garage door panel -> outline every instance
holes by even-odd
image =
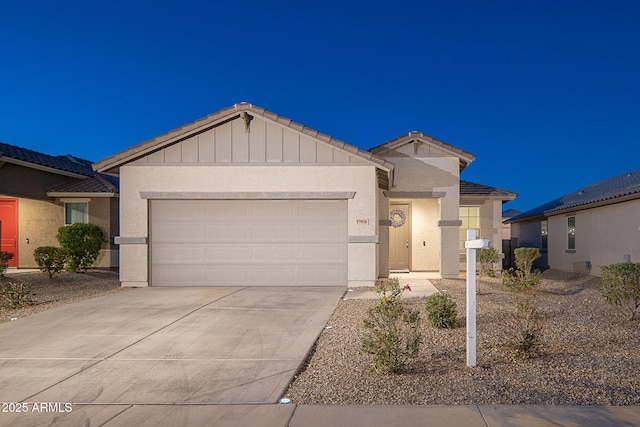
[[[346,237],[346,232],[345,227],[341,224],[300,224],[298,232],[300,240],[327,241],[334,241],[338,242],[345,241]]]
[[[220,241],[247,240],[250,234],[248,224],[215,224],[213,225],[206,225],[206,238],[210,241]]]
[[[296,239],[296,226],[292,224],[286,225],[261,224],[252,226],[252,236],[255,241],[290,241]]]
[[[294,262],[296,259],[296,248],[292,246],[265,246],[263,247],[255,247],[253,250],[253,261],[262,262],[269,260],[279,262],[277,263],[286,262]]]
[[[299,248],[299,260],[303,261],[324,263],[328,262],[339,262],[346,258],[346,252],[340,247],[330,246],[312,245],[314,246],[302,247]]]
[[[250,261],[249,248],[242,246],[243,247],[232,246],[221,244],[223,245],[211,246],[206,247],[206,260],[210,262],[246,262]]]
[[[278,219],[279,218],[294,218],[296,215],[296,206],[288,201],[284,200],[278,201],[260,201],[260,203],[255,203],[251,204],[253,218],[261,218],[265,219],[272,218]]]
[[[235,285],[258,286],[347,286],[347,201],[326,201],[286,200],[271,201],[243,200],[226,201],[198,200],[194,201],[172,200],[168,201],[151,201],[151,228],[150,233],[151,285],[156,286],[226,286]]]

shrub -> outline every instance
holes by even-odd
[[[377,372],[392,373],[400,372],[409,360],[417,355],[422,341],[422,337],[419,328],[420,319],[419,312],[405,307],[400,301],[400,297],[404,289],[400,286],[397,278],[377,280],[376,285],[376,292],[379,296],[377,303],[367,311],[367,316],[364,320],[365,333],[363,339],[362,347],[365,352],[373,356],[372,369]]]
[[[526,359],[532,358],[540,353],[542,349],[542,344],[541,337],[543,330],[543,315],[537,310],[534,298],[524,297],[516,297],[514,301],[515,312],[510,315],[505,316],[504,320],[508,336],[506,345],[515,351],[516,356]]]
[[[602,292],[603,296],[608,303],[616,306],[628,315],[629,320],[633,320],[640,307],[640,263],[618,263],[602,267]]]
[[[39,268],[43,273],[47,273],[50,279],[54,273],[57,273],[64,269],[66,257],[64,252],[61,248],[49,246],[35,248],[34,254],[34,258]]]
[[[537,259],[541,257],[541,253],[538,248],[526,247],[516,248],[514,252],[516,267],[527,277],[531,274],[533,262]]]
[[[493,247],[489,248],[484,248],[477,250],[477,260],[481,265],[480,272],[481,276],[484,275],[491,277],[495,277],[494,265],[500,261],[500,255],[497,249]]]
[[[432,325],[438,328],[455,328],[457,312],[457,305],[450,295],[439,292],[426,298],[426,311],[428,319]]]
[[[18,308],[31,302],[31,290],[29,286],[23,283],[17,283],[9,282],[0,286],[0,301],[3,306],[13,309]]]
[[[0,251],[0,277],[3,277],[6,272],[8,268],[8,263],[14,256],[14,254],[10,252],[6,252]]]
[[[501,276],[502,280],[501,283],[503,287],[509,290],[517,292],[529,292],[541,282],[538,274],[533,274],[525,275],[521,270],[514,271],[512,268],[507,271],[503,271]]]
[[[96,260],[103,243],[106,243],[105,235],[101,228],[93,224],[76,223],[71,225],[60,227],[56,236],[67,258],[67,269],[72,272],[80,270],[86,271]]]

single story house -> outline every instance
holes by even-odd
[[[113,236],[117,235],[119,214],[118,207],[118,178],[98,173],[92,169],[92,162],[69,155],[54,156],[0,142],[0,230],[1,250],[15,254],[8,266],[20,268],[37,268],[33,253],[36,248],[42,246],[59,246],[56,236],[59,227],[77,222],[92,223],[102,227],[110,241],[102,251],[95,265],[97,268],[116,269],[118,264],[118,247],[113,244]]]
[[[511,227],[512,237],[518,240],[518,247],[536,247],[541,249],[543,257],[537,266],[578,273],[600,275],[602,266],[620,262],[640,262],[640,168],[590,185],[539,206],[507,220]]]
[[[239,103],[93,164],[96,171],[120,177],[120,233],[115,242],[120,245],[120,278],[123,286],[299,285],[368,286],[393,271],[434,271],[445,277],[458,277],[465,230],[473,226],[500,248],[502,202],[516,198],[514,193],[460,180],[460,173],[476,158],[470,153],[416,131],[366,151],[251,104]]]

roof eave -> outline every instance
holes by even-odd
[[[611,205],[624,202],[633,200],[640,199],[640,192],[633,193],[607,199],[583,204],[575,205],[544,211],[544,215],[548,217],[549,216],[561,215],[589,209],[594,208]]]
[[[15,159],[10,157],[0,155],[0,161],[30,168],[69,177],[84,179],[89,177],[86,175],[80,174],[55,168],[42,165],[22,160]]]
[[[54,191],[46,193],[48,197],[57,198],[71,198],[75,197],[77,198],[81,197],[85,198],[89,197],[94,198],[110,198],[114,197],[119,198],[119,193],[115,192],[61,192]]]

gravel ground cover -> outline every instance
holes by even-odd
[[[507,325],[515,310],[512,294],[501,287],[499,279],[483,279],[478,282],[477,305],[477,368],[466,367],[465,293],[466,287],[464,279],[432,281],[437,288],[450,294],[456,300],[458,311],[457,328],[450,330],[437,329],[426,324],[423,298],[408,299],[406,303],[421,310],[424,341],[419,357],[401,374],[391,375],[377,374],[370,371],[370,357],[361,351],[364,316],[375,300],[342,300],[318,340],[305,366],[295,378],[286,394],[295,404],[509,404],[640,405],[640,322],[627,320],[616,308],[605,303],[600,291],[601,279],[588,276],[546,271],[536,292],[537,307],[543,313],[542,350],[538,356],[528,359],[517,358],[505,343],[513,334]]]
[[[0,307],[0,323],[7,322],[14,318],[22,318],[57,306],[113,293],[130,290],[127,288],[121,288],[119,284],[118,273],[98,270],[91,270],[85,273],[75,273],[61,272],[56,274],[50,279],[47,275],[40,272],[17,272],[6,275],[0,279],[0,286],[10,282],[28,284],[31,290],[31,304],[15,309]]]

